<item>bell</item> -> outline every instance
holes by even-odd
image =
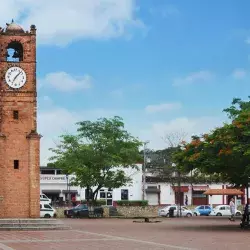
[[[15,51],[12,57],[15,58],[19,58],[19,52],[17,51]]]

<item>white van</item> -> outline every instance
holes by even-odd
[[[44,194],[40,194],[40,203],[47,204],[51,204],[51,199],[49,198]]]
[[[40,203],[40,217],[43,218],[47,218],[56,217],[56,210],[48,204],[46,204]]]

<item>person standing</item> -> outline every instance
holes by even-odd
[[[187,207],[188,203],[188,196],[186,194],[185,200],[185,204]]]
[[[234,220],[235,210],[235,205],[234,200],[235,199],[231,198],[229,206],[230,206],[231,217],[229,219],[232,221],[236,221]]]

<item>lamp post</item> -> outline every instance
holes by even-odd
[[[143,150],[144,159],[143,163],[142,174],[142,192],[143,190],[142,195],[142,200],[145,200],[145,191],[146,175],[146,163],[147,159],[146,158],[146,146],[149,142],[150,141],[147,141],[143,142],[144,149]]]
[[[67,188],[66,202],[68,203],[68,196],[69,192],[68,187],[69,189],[68,180],[68,174],[66,174]]]

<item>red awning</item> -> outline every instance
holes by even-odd
[[[175,192],[180,192],[178,191],[183,192],[188,192],[189,191],[189,187],[187,186],[180,186],[180,191],[178,186],[172,186],[172,187]]]
[[[193,190],[196,191],[205,191],[209,189],[209,186],[193,186]]]

